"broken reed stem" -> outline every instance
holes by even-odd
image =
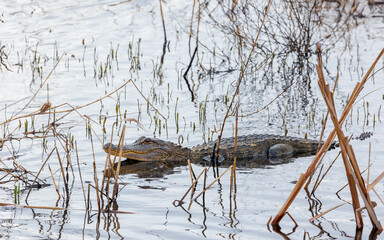
[[[35,178],[32,184],[32,186],[34,185],[37,179],[43,168],[51,156],[55,150],[56,149],[58,148],[54,147],[44,162]],[[33,188],[30,188],[27,195],[25,199],[26,203],[27,203],[28,198],[32,189]]]
[[[245,63],[244,66],[242,66],[239,78],[236,87],[236,89],[232,97],[223,120],[223,122],[220,129],[220,133],[218,137],[218,141],[217,148],[216,158],[219,159],[219,153],[222,135],[223,133],[226,121],[230,114],[229,114],[231,110],[235,99],[238,94],[239,94],[240,86],[246,71],[258,41],[259,36],[264,24],[265,20],[267,16],[271,0],[269,0],[266,7],[265,6],[265,10],[262,22],[254,42],[253,42],[251,50]]]
[[[233,168],[233,166],[231,166],[228,168],[218,177],[210,184],[201,192],[192,200],[197,200],[203,193],[209,189],[210,189],[211,186],[216,182],[227,172]]]
[[[305,182],[316,167],[318,162],[329,147],[335,136],[336,130],[334,129],[329,135],[326,141],[321,148],[314,158],[312,162],[305,173],[299,176],[305,180],[303,181],[298,181],[295,186],[294,189],[289,196],[277,214],[272,222],[272,225],[278,225],[287,210],[297,195],[299,191],[303,186]],[[361,91],[363,87],[371,73],[373,69],[384,53],[384,47],[377,57],[374,62],[366,73],[362,81],[357,83],[345,108],[339,120],[339,125],[342,125],[346,118],[358,95]]]

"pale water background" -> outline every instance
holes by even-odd
[[[234,90],[229,84],[238,79],[239,70],[210,76],[195,64],[190,73],[195,81],[196,99],[193,103],[182,75],[187,68],[195,41],[193,38],[190,52],[188,43],[189,27],[193,1],[166,1],[163,5],[168,41],[163,65],[158,74],[163,48],[163,31],[158,1],[15,1],[2,0],[0,6],[1,44],[8,56],[6,62],[13,72],[2,69],[0,84],[1,123],[23,107],[27,100],[3,109],[14,102],[33,95],[63,53],[63,58],[48,81],[48,92],[46,84],[25,112],[37,111],[48,99],[54,105],[66,103],[79,107],[111,92],[131,79],[156,108],[167,118],[168,135],[164,126],[164,121],[146,102],[131,83],[109,98],[79,111],[95,121],[92,125],[102,141],[109,141],[117,103],[128,118],[134,118],[140,121],[145,130],[132,123],[127,124],[126,143],[131,142],[143,135],[157,137],[190,146],[202,143],[210,131],[219,127],[226,110],[225,96],[231,97]],[[98,222],[97,213],[92,213],[89,222],[83,210],[58,211],[2,207],[0,213],[0,237],[6,239],[261,239],[283,239],[280,235],[268,229],[267,224],[270,217],[276,214],[288,196],[300,174],[305,171],[313,157],[303,157],[286,164],[250,169],[239,169],[237,173],[237,193],[234,200],[229,193],[229,175],[224,176],[220,185],[214,185],[205,196],[205,208],[194,202],[187,212],[189,201],[181,207],[174,207],[171,202],[182,197],[190,185],[188,166],[176,167],[171,174],[155,177],[133,174],[121,175],[121,181],[126,183],[118,198],[119,210],[132,212],[136,214],[114,214],[108,224],[104,213]],[[289,211],[299,225],[296,229],[294,223],[286,216],[281,223],[282,230],[290,239],[303,239],[306,231],[312,239],[354,239],[355,225],[352,207],[348,205],[338,208],[312,224],[307,220],[314,215],[339,204],[350,197],[346,190],[341,193],[342,200],[334,194],[347,183],[342,163],[339,158],[312,199],[308,199],[304,191],[300,192]],[[340,67],[340,80],[336,93],[337,108],[340,113],[349,94],[384,46],[384,25],[382,9],[363,5],[359,7],[366,17],[355,19],[356,24],[330,52],[326,65],[331,77],[335,78],[338,62]],[[310,138],[318,138],[326,108],[318,89],[316,75],[312,74],[311,83],[305,95],[300,88],[290,91],[265,111],[239,120],[239,134],[260,133],[284,134],[285,128],[291,136],[304,136],[307,132]],[[384,132],[381,106],[384,102],[384,72],[380,71],[366,83],[361,96],[371,93],[357,103],[345,126],[346,133],[357,136],[364,132],[373,132],[373,136],[365,141],[351,140],[362,170],[368,166],[369,143],[372,147],[371,158],[370,182],[384,170]],[[93,182],[91,141],[86,136],[85,121],[74,112],[63,120],[60,130],[65,134],[69,132],[76,138],[82,174],[84,183]],[[42,142],[38,139],[7,142],[0,153],[0,158],[7,167],[12,167],[12,160],[5,160],[14,152],[19,157],[16,162],[36,174],[47,154],[42,155]],[[273,99],[283,88],[279,78],[273,79],[274,84],[265,83],[260,74],[260,79],[248,80],[243,84],[241,110],[245,113],[255,111]],[[27,203],[40,206],[63,206],[52,186],[33,190]],[[76,168],[75,179],[71,186],[70,209],[84,209],[84,199]],[[220,33],[203,17],[201,22],[199,40],[207,46],[214,46],[212,39]],[[97,138],[93,136],[98,174],[100,180],[106,156]],[[207,68],[221,64],[206,48],[199,47],[199,60]],[[14,202],[14,186],[19,183],[7,183],[0,186],[0,202]],[[384,208],[379,199],[372,193],[372,200],[377,202],[376,212],[380,220],[384,221]],[[371,229],[369,218],[364,211],[365,226],[362,239],[368,239]],[[55,176],[60,180],[59,166],[56,159],[49,162]],[[338,153],[337,149],[328,153],[323,161],[326,167]],[[225,136],[233,136],[234,122],[231,118],[226,127]],[[105,136],[99,123],[99,116],[108,116]],[[52,184],[49,171],[45,168],[41,178]],[[378,194],[383,197],[384,186],[381,181],[375,188]],[[290,98],[300,98],[291,107],[287,107]],[[47,121],[36,119],[36,130]],[[48,154],[55,143],[48,138]],[[101,76],[100,67],[108,65],[105,75]],[[195,172],[199,174],[204,167],[193,165]],[[201,109],[206,106],[206,117],[201,117]],[[381,69],[384,65],[382,59],[375,69]],[[26,195],[25,189],[21,194],[21,205]],[[93,191],[93,208],[96,209],[96,198]],[[161,120],[161,132],[155,122]],[[316,115],[311,117],[311,111],[315,108]],[[19,125],[17,120],[9,129]],[[21,129],[15,136],[23,136]],[[33,70],[42,69],[42,75]],[[2,135],[9,130],[1,129]]]

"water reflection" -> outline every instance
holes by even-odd
[[[187,161],[183,160],[179,161],[139,161],[130,159],[126,159],[121,162],[120,171],[119,173],[122,175],[129,174],[136,174],[140,178],[163,178],[168,175],[182,172],[176,168],[178,167],[187,166]],[[268,166],[278,165],[288,163],[294,160],[291,158],[283,158],[279,159],[275,158],[270,159],[266,158],[260,158],[256,159],[237,159],[237,168],[243,169],[258,168],[264,168]],[[228,168],[234,163],[226,160],[219,163],[219,167]],[[211,166],[210,162],[203,160],[199,161],[201,162],[195,163],[201,166]],[[108,178],[113,176],[112,170],[110,169],[104,173]]]

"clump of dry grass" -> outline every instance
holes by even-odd
[[[321,52],[319,47],[318,52],[318,63],[316,68],[319,76],[319,85],[328,108],[333,123],[335,128],[330,134],[322,147],[317,154],[305,173],[300,175],[295,187],[286,201],[271,223],[275,229],[279,230],[279,223],[286,213],[288,208],[308,179],[314,171],[319,162],[326,153],[330,145],[337,134],[341,147],[341,153],[343,160],[350,189],[352,199],[353,211],[355,217],[357,228],[362,228],[363,225],[359,200],[359,194],[364,203],[373,226],[380,232],[383,230],[380,222],[379,222],[373,209],[374,205],[371,201],[368,193],[369,189],[365,186],[365,182],[361,175],[353,150],[346,139],[340,127],[346,118],[356,99],[373,70],[376,64],[384,53],[384,48],[380,53],[370,68],[365,75],[362,81],[357,83],[339,120],[337,117],[335,107],[333,100],[333,95],[325,81],[322,69]],[[384,176],[384,172],[376,179],[375,184]]]

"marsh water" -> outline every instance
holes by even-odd
[[[343,6],[330,2],[321,6],[324,24],[296,36],[287,34],[301,32],[294,25],[279,19],[280,14],[287,11],[285,0],[272,3],[255,51],[251,48],[262,22],[266,1],[251,1],[247,7],[219,1],[161,1],[163,19],[158,1],[0,1],[1,56],[0,102],[1,168],[0,202],[17,204],[0,208],[0,235],[3,239],[355,239],[356,234],[361,239],[375,238],[367,212],[363,211],[364,229],[357,233],[352,206],[348,203],[309,223],[309,218],[351,199],[347,188],[338,192],[347,182],[342,160],[338,159],[312,196],[313,183],[299,194],[288,210],[295,222],[285,215],[280,225],[282,232],[276,232],[266,223],[275,216],[291,192],[300,174],[306,171],[313,157],[296,158],[282,164],[271,162],[256,168],[240,167],[236,170],[235,190],[230,187],[230,174],[226,174],[195,202],[188,195],[183,206],[174,206],[174,201],[181,198],[191,185],[190,171],[186,164],[142,164],[134,170],[126,169],[119,177],[118,210],[125,213],[97,213],[97,194],[88,184],[101,183],[107,154],[101,149],[105,142],[117,142],[126,123],[125,142],[131,143],[141,136],[155,137],[191,147],[217,138],[248,56],[252,56],[234,102],[240,115],[237,126],[234,116],[229,117],[224,125],[223,137],[233,137],[237,128],[239,135],[257,134],[274,134],[319,139],[327,110],[317,84],[317,76],[314,70],[316,43],[322,47],[326,78],[332,88],[338,75],[338,84],[334,94],[337,113],[341,113],[356,83],[360,81],[384,46],[384,5],[369,5],[365,1],[355,8],[347,3]],[[345,134],[353,137],[351,142],[362,171],[372,165],[363,175],[370,183],[384,171],[384,129],[382,107],[384,100],[384,62],[381,58],[343,126]],[[384,221],[383,182],[378,182],[370,196],[377,204],[375,210],[379,220]],[[336,149],[328,152],[323,161],[322,175],[340,151]],[[26,201],[30,185],[38,174],[41,187],[32,189]],[[47,101],[58,108],[46,111],[40,110]],[[191,164],[195,173],[199,174],[205,166]],[[324,135],[334,130],[329,119]],[[71,141],[72,150],[66,152],[65,139]],[[318,16],[309,16],[311,24],[318,23]],[[214,180],[213,173],[208,171],[207,184]],[[202,192],[203,182],[198,182],[196,193]],[[54,122],[55,131],[47,130],[48,124]],[[372,136],[363,140],[355,138],[363,134]],[[229,9],[240,9],[234,18]],[[85,211],[89,199],[93,211]],[[41,206],[46,208],[23,208],[18,206]],[[219,167],[219,173],[225,172],[226,167]],[[47,114],[30,114],[37,110]],[[251,11],[259,5],[260,12]],[[67,174],[60,170],[63,163]]]

